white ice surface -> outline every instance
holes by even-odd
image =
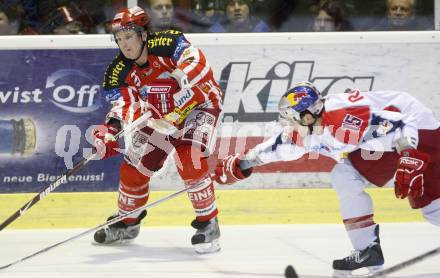
[[[0,278],[74,278],[100,277],[105,278],[142,278],[146,277],[163,278],[211,278],[283,277],[285,266],[292,264],[301,278],[330,278],[332,273],[331,265],[332,259],[344,257],[350,253],[351,246],[345,232],[343,225],[253,225],[251,226],[222,226],[221,251],[215,254],[205,255],[196,255],[190,244],[190,238],[194,230],[190,227],[143,227],[140,236],[133,242],[128,245],[98,246],[91,244],[92,234],[59,246],[53,249],[0,271]],[[440,246],[440,228],[424,223],[381,224],[381,239],[386,261],[384,267],[388,267]],[[63,230],[6,230],[0,232],[0,266],[8,264],[81,232],[85,229]],[[419,263],[387,276],[389,277],[440,278],[440,255],[428,258]]]

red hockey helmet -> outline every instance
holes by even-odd
[[[133,30],[140,31],[145,30],[150,22],[150,17],[146,11],[138,6],[134,6],[134,7],[122,9],[115,15],[112,21],[112,26],[111,30],[113,34],[121,30]]]

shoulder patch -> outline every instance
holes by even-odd
[[[125,80],[132,66],[133,62],[124,58],[122,54],[118,54],[118,55],[107,68],[105,72],[103,82],[103,86],[104,90],[109,90],[113,88],[116,88],[127,85]]]
[[[149,52],[153,55],[163,57],[174,58],[177,52],[179,48],[180,54],[186,47],[182,49],[182,42],[186,42],[189,47],[189,42],[185,38],[182,32],[174,30],[165,30],[167,31],[155,32],[148,38],[147,45]]]

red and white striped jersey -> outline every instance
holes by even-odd
[[[214,78],[212,69],[207,61],[205,56],[201,50],[192,46],[181,32],[172,30],[151,33],[147,39],[148,61],[144,66],[138,66],[132,61],[127,59],[120,53],[108,67],[105,73],[103,83],[103,93],[107,101],[111,102],[112,107],[107,116],[107,121],[112,118],[119,120],[123,123],[131,122],[143,112],[144,104],[148,91],[165,89],[164,84],[176,83],[174,87],[179,87],[177,81],[170,74],[179,68],[186,76],[188,83],[186,88],[173,96],[175,106],[186,113],[183,117],[187,116],[196,107],[221,109],[222,95],[220,87]]]

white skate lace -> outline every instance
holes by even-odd
[[[353,261],[353,260],[357,263],[361,262],[360,261],[360,255],[361,251],[357,250],[351,251],[351,254],[347,257],[344,259],[347,261]]]

